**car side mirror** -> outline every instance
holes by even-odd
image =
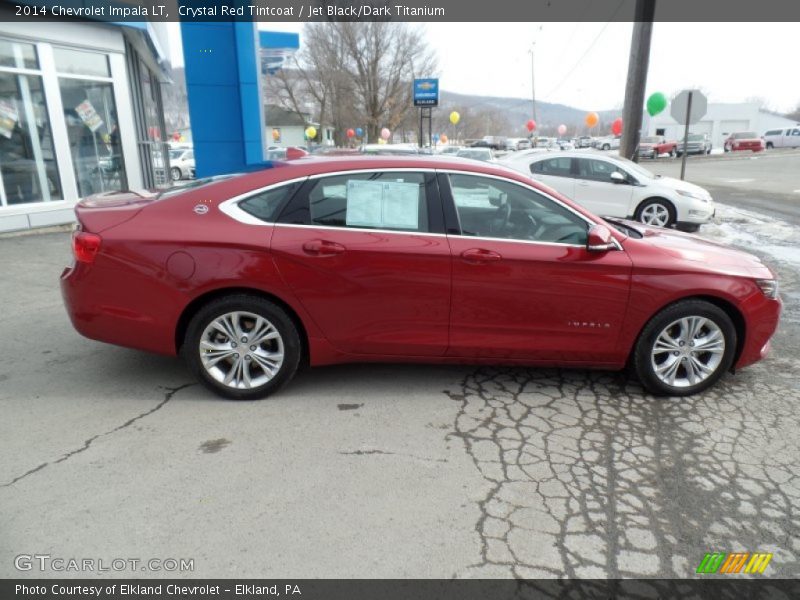
[[[626,183],[626,180],[624,176],[620,172],[616,171],[615,171],[610,174],[610,178],[613,183],[617,184],[621,184]]]
[[[600,224],[595,224],[588,230],[587,245],[587,250],[591,252],[604,252],[616,249],[611,232],[608,227]]]

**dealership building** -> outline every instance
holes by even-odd
[[[796,122],[780,115],[763,109],[756,103],[709,103],[704,117],[697,123],[690,126],[690,133],[707,134],[714,148],[722,148],[724,141],[729,134],[736,132],[754,132],[760,137],[768,130],[795,126]],[[662,135],[671,140],[678,140],[684,138],[685,124],[680,124],[672,118],[667,110],[654,117],[646,118],[643,129],[649,136]]]
[[[163,162],[167,160],[160,84],[166,80],[165,65],[169,54],[165,23],[134,23],[116,24],[87,21],[43,22],[15,22],[5,13],[12,8],[7,5],[0,6],[0,233],[72,222],[76,200],[91,194],[131,188],[147,188],[167,184]]]

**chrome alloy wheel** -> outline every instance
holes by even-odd
[[[668,208],[660,203],[652,203],[645,207],[642,211],[640,219],[642,223],[653,226],[664,227],[669,221],[670,216]]]
[[[226,386],[237,389],[252,389],[266,384],[279,372],[284,361],[284,342],[276,327],[268,320],[254,313],[239,311],[224,314],[214,319],[204,330],[200,339],[199,350],[201,361],[204,368],[213,379]]]
[[[715,373],[722,361],[725,350],[725,338],[721,329],[714,321],[701,316],[690,316],[676,320],[663,329],[656,339],[651,352],[651,360],[653,371],[660,381],[672,387],[683,388],[695,385],[702,382]]]

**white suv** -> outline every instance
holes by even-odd
[[[664,227],[675,226],[685,231],[697,231],[701,225],[710,221],[715,212],[715,206],[708,191],[696,185],[672,178],[658,176],[637,164],[623,158],[583,152],[564,152],[557,155],[547,154],[528,154],[504,158],[500,163],[521,172],[553,188],[598,215],[625,218],[632,218],[645,224]]]
[[[770,130],[766,132],[763,137],[767,149],[786,147],[791,148],[800,147],[800,126],[796,127]]]

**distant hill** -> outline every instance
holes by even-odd
[[[469,95],[450,92],[442,90],[440,97],[440,109],[448,110],[452,107],[467,107],[474,110],[490,110],[500,112],[516,128],[518,124],[522,127],[532,116],[532,104],[530,99]],[[539,101],[537,99],[537,130],[546,135],[554,135],[558,125],[565,124],[568,128],[568,135],[582,134],[587,130],[584,121],[587,111],[565,105]],[[621,110],[603,110],[597,111],[600,118],[600,124],[592,130],[593,134],[608,134],[612,121],[621,116]],[[514,135],[519,132],[496,132],[499,134]]]

